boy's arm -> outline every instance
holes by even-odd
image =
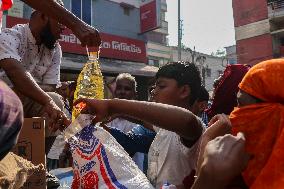
[[[86,106],[83,112],[89,113],[95,115],[94,121],[98,122],[109,116],[116,114],[125,114],[134,118],[139,119],[164,129],[172,131],[183,137],[188,140],[197,140],[201,135],[203,129],[199,122],[197,117],[191,112],[187,110],[182,108],[164,104],[159,103],[139,101],[118,99],[106,100],[80,99],[73,104],[75,105],[81,102],[85,102]]]
[[[146,128],[152,131],[154,131],[153,126],[153,125],[146,122],[144,122],[140,120],[136,119],[132,119],[134,118],[124,115],[115,115],[113,116],[102,123],[106,124],[117,118],[121,118],[133,123],[140,124],[138,125],[142,125]]]

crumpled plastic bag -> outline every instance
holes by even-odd
[[[91,188],[98,189],[152,189],[153,187],[146,177],[116,140],[105,130],[97,125],[90,124],[90,122],[86,120],[87,126],[81,125],[82,130],[73,137],[69,138],[68,143],[69,143],[73,158],[73,170],[74,174],[72,186],[72,189],[87,189]],[[81,121],[80,124],[84,124]]]

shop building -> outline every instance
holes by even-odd
[[[236,49],[236,45],[234,45],[230,46],[224,47],[226,51],[226,59],[229,65],[230,64],[237,64],[237,58]]]
[[[234,20],[236,39],[236,47],[237,57],[238,63],[254,65],[261,61],[273,58],[278,58],[284,56],[284,1],[282,0],[233,0],[233,6]]]
[[[139,99],[147,100],[147,96],[148,84],[159,68],[149,65],[148,62],[149,62],[147,48],[147,32],[141,32],[140,6],[142,2],[137,1],[134,5],[125,1],[97,0],[64,0],[64,6],[86,22],[99,30],[101,35],[102,42],[100,54],[100,65],[106,82],[111,81],[118,73],[127,72],[135,76],[138,83],[138,93]],[[63,56],[61,70],[61,76],[62,80],[75,80],[87,59],[87,53],[85,48],[81,47],[80,42],[72,32],[68,29],[66,29],[61,36],[60,42],[63,52]],[[4,23],[8,28],[18,23],[26,23],[30,16],[32,9],[20,1],[14,1],[13,7],[6,17]],[[159,12],[156,7],[155,11]]]

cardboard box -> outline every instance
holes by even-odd
[[[13,152],[18,155],[30,161],[35,165],[41,164],[41,162],[44,166],[46,165],[45,152],[45,122],[44,118],[41,118],[37,117],[35,118],[26,118],[25,117],[23,126],[19,136],[18,142],[14,148],[13,147]],[[25,189],[46,189],[46,176],[44,172],[41,174],[35,174],[30,177],[26,182],[22,188]]]

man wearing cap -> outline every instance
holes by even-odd
[[[28,24],[21,24],[17,25],[12,28],[3,29],[0,35],[0,78],[13,88],[22,101],[24,108],[24,113],[25,117],[42,116],[46,113],[49,119],[49,126],[53,127],[64,124],[67,125],[68,121],[65,115],[56,104],[54,99],[59,99],[60,97],[54,93],[47,93],[47,91],[54,91],[55,87],[58,83],[60,78],[60,68],[62,53],[60,45],[57,41],[65,27],[53,19],[38,11],[34,11],[31,16],[30,20]],[[62,0],[57,0],[57,2],[63,6]]]

